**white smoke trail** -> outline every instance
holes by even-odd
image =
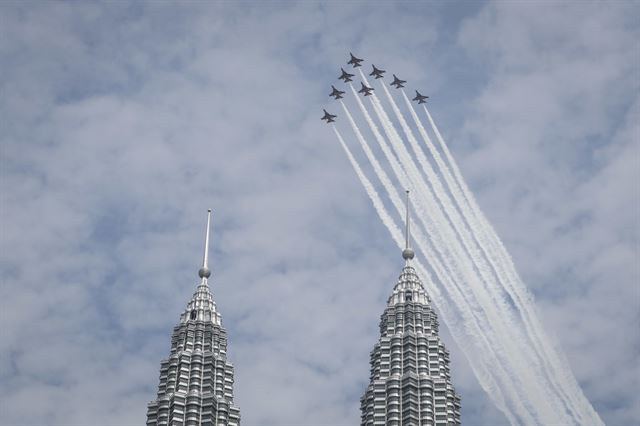
[[[486,270],[486,265],[482,261],[479,254],[473,245],[471,238],[462,221],[458,212],[452,204],[450,199],[439,180],[428,163],[406,123],[399,113],[396,105],[392,102],[396,112],[400,116],[403,127],[410,143],[416,153],[424,173],[426,173],[433,196],[429,198],[429,205],[435,199],[443,207],[442,211],[434,208],[430,213],[435,215],[439,212],[444,213],[439,216],[440,220],[439,224],[444,226],[443,221],[452,225],[447,237],[454,235],[460,239],[463,248],[470,256],[474,267],[478,269],[483,275],[485,282],[491,279]],[[375,93],[371,98],[373,106],[394,149],[406,171],[413,181],[421,183],[422,179],[419,171],[402,142],[401,138],[393,126]],[[361,71],[361,76],[365,82],[369,84]],[[383,84],[383,86],[388,96],[393,100]],[[430,193],[426,184],[422,185]],[[464,228],[463,232],[459,228]]]
[[[515,314],[509,306],[505,298],[501,296],[502,290],[493,282],[492,271],[498,274],[499,270],[478,237],[472,231],[472,227],[464,213],[464,207],[456,197],[455,188],[450,189],[453,198],[460,211],[453,208],[447,194],[443,197],[443,190],[440,182],[432,171],[431,167],[424,157],[424,153],[417,143],[411,130],[404,119],[387,88],[383,85],[384,90],[417,158],[440,200],[443,200],[443,208],[456,229],[461,233],[461,238],[467,252],[478,269],[482,273],[489,292],[493,295],[496,307],[484,306],[492,317],[492,325],[509,338],[503,339],[503,343],[514,343],[512,339],[517,339],[515,351],[511,353],[511,359],[522,360],[516,368],[528,375],[538,370],[530,368],[535,364],[539,364],[539,359],[531,354],[531,345],[523,342],[528,341],[528,337],[518,332],[519,330],[511,324]],[[452,180],[446,168],[439,157],[439,153],[433,147],[419,120],[417,124],[447,184],[451,185]],[[538,382],[534,382],[529,379],[525,383],[537,383],[531,391],[528,396],[535,399],[537,411],[541,410],[545,405],[544,391],[547,387]],[[551,405],[556,405],[552,411],[564,411],[564,408],[557,406],[554,400]],[[415,113],[409,103],[407,104],[416,119]],[[380,114],[381,120],[385,121],[384,114]],[[491,315],[492,308],[499,308]],[[549,406],[545,411],[551,414]]]
[[[429,213],[420,212],[420,208],[423,204],[421,197],[417,198],[416,208],[421,214],[417,215],[422,220],[434,217],[437,222],[434,226],[427,221],[424,222],[431,240],[434,241],[437,254],[441,258],[452,276],[457,276],[457,282],[462,283],[475,280],[476,276],[468,266],[464,272],[465,277],[459,277],[460,267],[455,267],[456,259],[466,259],[460,250],[452,255],[446,249],[447,245],[442,241],[455,239],[448,224],[443,223],[442,214],[439,209],[430,206],[435,206],[435,201],[428,188],[420,179],[415,177],[415,170],[411,180],[416,185],[421,186],[428,199],[426,203]],[[384,139],[379,133],[373,121],[352,88],[353,93],[370,127],[398,178],[405,185],[407,181],[407,176],[402,168],[398,167],[397,161],[386,145]],[[461,291],[462,295],[470,291],[475,294],[477,300],[482,300],[482,308],[476,307],[469,308],[476,311],[483,310],[491,314],[492,318],[484,320],[483,330],[492,330],[490,326],[494,328],[500,319],[491,309],[492,302],[486,298],[485,293],[479,293],[475,286],[467,287],[467,291]],[[522,363],[523,356],[514,355],[508,344],[500,346],[511,351],[512,355],[502,355],[492,363],[504,365],[515,360]],[[507,386],[514,389],[523,389],[527,386],[526,382]],[[521,419],[526,418],[527,415],[522,407],[517,407]],[[499,347],[497,338],[492,336],[493,343],[491,347]],[[440,231],[448,232],[446,237],[439,237]],[[541,399],[538,404],[542,406],[546,403]],[[402,155],[402,151],[396,147],[396,152]],[[512,339],[501,339],[507,341],[512,343]],[[404,161],[409,157],[405,153]],[[503,387],[507,387],[503,379]],[[514,390],[511,395],[518,394]],[[521,401],[529,401],[526,397]]]
[[[373,167],[375,172],[388,194],[398,214],[402,215],[402,202],[398,192],[395,187],[391,182],[388,176],[374,155],[352,116],[344,103],[341,100],[341,105],[364,152],[367,158]]]
[[[389,195],[393,205],[400,216],[402,216],[402,201],[397,191],[391,182],[388,176],[376,158],[362,134],[345,104],[341,102],[342,107],[363,150],[384,188]],[[442,271],[438,262],[435,269],[439,282],[450,283],[450,278],[453,274],[449,271]],[[430,258],[443,258],[443,253],[436,253],[431,245],[425,243],[423,250]],[[376,134],[379,142],[385,151],[387,152],[391,159],[395,159],[389,151],[379,133],[374,127],[374,134]],[[418,228],[414,232],[414,238],[420,240],[429,241],[422,233],[422,229]],[[368,120],[371,122],[370,118],[364,109]],[[396,170],[400,171],[399,164]],[[360,107],[364,108],[362,103]]]
[[[542,369],[547,381],[551,386],[553,388],[563,396],[565,405],[566,406],[557,408],[561,410],[567,409],[571,412],[573,419],[577,418],[580,423],[586,423],[582,420],[585,418],[581,415],[580,410],[575,410],[576,404],[572,407],[570,403],[575,403],[575,395],[583,395],[576,384],[575,392],[570,392],[568,393],[557,385],[556,381],[556,377],[564,375],[568,373],[568,366],[565,361],[565,368],[563,368],[559,371],[552,372],[548,371],[544,371],[544,367],[548,369],[548,359],[554,357],[553,352],[545,356],[540,353],[539,347],[541,342],[537,341],[537,342],[532,343],[531,347],[536,354],[534,361],[538,365],[540,365],[540,358],[545,365]],[[474,202],[472,195],[466,198],[471,199],[471,203],[467,203],[466,199],[461,199],[460,195],[456,193],[460,185],[452,184],[452,180],[447,167],[443,165],[439,158],[439,154],[434,150],[429,138],[418,119],[416,123],[427,145],[432,152],[437,163],[445,180],[450,187],[451,192],[458,203],[462,213],[466,220],[476,222],[476,221],[468,217],[468,211],[466,208],[468,204],[473,204]],[[523,320],[524,325],[528,334],[527,339],[535,338],[536,331],[531,329],[530,322],[526,316],[528,310],[526,304],[523,306],[516,306]],[[501,262],[494,261],[491,256],[487,256],[488,261],[490,262],[493,268],[500,277],[502,285],[505,281],[505,276],[504,269],[500,264]],[[413,109],[405,94],[403,93],[406,102],[415,119],[417,118]],[[516,305],[519,305],[519,297],[511,293],[510,296]],[[446,145],[444,145],[444,152],[449,156],[449,160],[455,167],[455,163],[448,152]],[[444,144],[436,126],[434,130],[439,139],[440,144]],[[543,344],[542,351],[544,352],[548,352],[549,346]],[[588,408],[587,412],[591,411],[591,412],[595,413],[592,408],[583,397],[584,402],[587,402]],[[475,229],[482,229],[481,224],[476,224]],[[489,247],[493,246],[490,241],[484,241]],[[538,321],[536,316],[532,319],[534,323]],[[476,214],[472,214],[473,219],[476,219]],[[573,376],[569,378],[575,383]],[[493,229],[489,226],[490,231],[493,232]],[[431,119],[432,126],[435,125]],[[483,218],[481,212],[479,217]],[[496,268],[496,263],[501,266],[497,267]],[[458,178],[461,179],[458,171]],[[464,185],[464,181],[462,180],[462,185]],[[479,240],[484,240],[484,238],[480,238]],[[509,290],[507,282],[507,291]],[[493,258],[495,258],[495,254],[494,252]],[[516,272],[516,277],[519,279]],[[484,250],[485,254],[486,256],[486,250]],[[385,91],[388,93],[385,87]],[[399,119],[402,119],[400,115]]]
[[[438,150],[434,145],[416,113],[404,90],[401,90],[407,108],[410,112],[423,139],[431,155],[434,159],[459,210],[470,231],[474,234],[476,241],[482,248],[483,253],[487,259],[495,273],[504,277],[504,272],[493,260],[492,256],[487,255],[487,250],[475,235],[474,230],[483,229],[484,225],[478,218],[477,211],[471,206],[474,202],[473,196],[468,189],[461,188],[461,176],[458,167],[453,163],[455,178],[451,173],[449,168],[442,159]],[[436,132],[439,137],[441,148],[444,147],[446,155],[450,165],[453,159],[436,128]],[[385,88],[387,94],[394,105],[393,99]],[[396,105],[395,107],[401,118],[402,116]],[[402,117],[403,124],[408,127],[408,126]],[[423,152],[419,147],[416,151]],[[490,241],[488,244],[493,245]]]
[[[352,85],[351,87],[352,93],[358,104],[360,109],[364,116],[377,142],[390,165],[396,177],[404,188],[410,188],[414,186],[412,181],[409,177],[396,157],[387,144],[364,105],[358,96]],[[445,229],[437,223],[432,223],[432,218],[436,216],[432,214],[428,214],[423,210],[421,210],[421,204],[417,202],[416,207],[419,213],[418,218],[422,222],[431,238],[438,234],[440,229]],[[440,251],[438,255],[443,258],[447,255]],[[448,263],[454,262],[450,259]],[[433,198],[429,200],[434,202]]]
[[[459,183],[464,184],[464,180],[453,183],[449,168],[440,163],[438,164],[453,195],[457,199],[465,217],[469,223],[473,222],[473,228],[479,231],[480,240],[484,240],[493,253],[493,257],[496,257],[495,249],[495,245],[492,240],[486,238],[485,225],[482,221],[482,216],[478,217],[478,210],[473,208],[473,199],[470,200],[461,193]],[[563,394],[563,401],[571,400],[570,396],[566,395],[563,390],[559,388],[553,376],[549,374],[547,363],[544,356],[541,355],[538,342],[532,341],[532,337],[535,338],[529,325],[526,317],[523,313],[523,307],[519,304],[519,300],[511,292],[509,295],[520,315],[527,333],[527,337],[531,342],[531,347],[532,351],[536,356],[533,361],[537,367],[541,369],[551,387],[557,392]],[[439,158],[439,153],[433,146],[405,93],[403,92],[404,99],[417,125],[421,132],[428,147],[435,156]],[[494,269],[499,278],[499,283],[503,287],[496,290],[498,292],[506,290],[509,293],[509,278],[505,277],[505,272],[499,254],[497,257],[499,267],[496,266],[496,262],[491,262]],[[445,149],[451,164],[452,158],[440,135],[425,106],[425,109],[440,143],[440,147]],[[573,411],[565,402],[564,408]],[[579,417],[578,413],[573,413],[574,417]],[[487,256],[490,261],[491,256]]]
[[[383,123],[383,126],[385,123],[384,118],[383,116],[379,116],[379,117]],[[386,129],[385,127],[385,132],[387,132],[387,135],[391,138],[393,137],[388,135],[390,135],[390,134],[387,127]],[[552,387],[556,387],[554,385],[554,383],[552,379],[548,384],[551,384]],[[558,421],[559,419],[559,417],[555,417],[557,418],[554,420]],[[494,270],[497,269],[495,266],[496,265],[492,265],[494,266]],[[402,158],[403,163],[405,160],[405,158]],[[523,355],[527,356],[526,350],[525,353]],[[524,348],[527,349],[531,349],[529,346],[528,348]],[[370,123],[369,123],[371,126],[371,121],[369,119]],[[540,405],[540,403],[538,400],[538,405]],[[491,261],[491,258],[489,258],[489,261]],[[496,270],[496,274],[497,273],[499,272]],[[556,411],[558,408],[559,407],[556,407]],[[522,354],[522,351],[519,352]],[[539,394],[539,392],[534,392],[537,393]],[[375,107],[375,103],[374,101],[374,105]],[[579,388],[578,391],[579,393]],[[399,152],[398,150],[397,152]],[[444,170],[446,170],[445,168]],[[562,411],[564,411],[563,409]],[[404,164],[403,165],[404,167]],[[455,186],[454,187],[455,189]]]
[[[495,358],[486,359],[487,355],[492,355],[492,344],[485,339],[480,342],[484,344],[479,347],[472,345],[479,340],[470,338],[472,336],[483,336],[482,329],[470,315],[471,310],[465,304],[459,292],[454,291],[453,296],[459,301],[457,311],[461,312],[467,327],[450,327],[453,336],[459,346],[472,361],[471,366],[483,389],[492,396],[497,406],[505,413],[512,424],[516,424],[516,418],[512,415],[506,404],[502,391],[505,386],[508,391],[515,392],[508,382],[501,385],[497,384],[493,377],[498,373],[503,373],[502,367]],[[379,196],[357,162],[334,124],[333,129],[359,179],[371,201],[378,215],[391,234],[398,247],[402,248],[402,233],[386,210]],[[448,324],[454,324],[455,317],[447,301],[432,280],[428,271],[419,261],[413,260],[427,287],[430,295],[440,312],[442,319]],[[429,250],[424,237],[420,234],[415,234],[414,240],[422,250],[428,252]],[[535,424],[533,419],[525,417],[525,424]],[[490,370],[489,370],[490,365],[496,366]]]
[[[384,85],[382,86],[390,99],[397,115],[398,115],[412,147],[416,153],[430,184],[436,199],[443,207],[445,215],[453,227],[453,232],[465,227],[464,224],[458,212],[453,206],[441,183],[424,157],[424,154],[419,147],[410,129],[403,118],[388,91]],[[420,180],[420,175],[417,169],[413,163],[410,156],[402,144],[402,140],[394,128],[377,97],[373,94],[372,102],[383,125],[388,138],[393,142],[392,145],[397,153],[404,161],[403,165],[410,165],[404,169],[412,169],[408,174],[416,180]],[[486,283],[491,283],[491,277],[487,275],[486,266],[479,258],[479,253],[471,248],[472,243],[471,237],[468,233],[461,235],[457,232],[462,242],[467,253],[476,267],[483,275]],[[369,83],[361,72],[361,75],[367,84]],[[447,234],[450,238],[451,233]]]
[[[350,85],[351,91],[359,106],[373,134],[385,157],[389,163],[395,175],[403,187],[408,188],[409,186],[409,181],[398,160],[389,148],[380,132],[368,113],[365,107],[354,89],[353,85]]]
[[[501,267],[497,266],[493,256],[488,252],[491,246],[476,234],[473,230],[478,228],[474,219],[469,217],[467,204],[461,201],[462,195],[458,189],[457,185],[447,167],[443,162],[438,151],[434,147],[429,137],[417,116],[403,90],[403,95],[408,108],[411,113],[432,157],[433,157],[458,209],[454,211],[448,209],[447,214],[452,215],[457,226],[466,236],[467,244],[477,244],[479,251],[474,251],[474,261],[484,263],[483,270],[488,273],[495,272],[497,280],[495,282],[489,277],[487,282],[501,311],[500,318],[508,323],[515,320],[514,316],[520,316],[507,303],[502,295],[503,289],[501,283],[506,279]],[[429,175],[430,165],[427,161],[424,153],[415,139],[411,130],[387,88],[383,85],[384,91],[421,165],[429,178],[433,180],[433,174]],[[539,365],[541,356],[532,356],[537,354],[532,353],[527,362],[530,366],[535,364]],[[552,387],[556,387],[553,378],[547,375],[546,379]],[[524,344],[534,352],[538,352],[536,345]],[[526,333],[518,338],[522,340],[530,340]],[[526,347],[519,350],[526,354],[530,352]],[[513,333],[516,329],[511,325],[508,329]],[[542,368],[542,374],[546,374]],[[529,371],[536,371],[530,368]]]
[[[515,271],[515,267],[511,258],[493,228],[480,209],[472,193],[468,188],[462,175],[427,108],[423,106],[425,112],[439,143],[440,150],[445,154],[448,166],[441,162],[441,168],[449,178],[448,184],[452,190],[456,192],[457,198],[462,201],[467,208],[475,223],[475,229],[480,230],[483,235],[488,241],[492,248],[497,250],[497,254],[502,263],[503,270],[501,272],[506,275],[510,269]],[[437,153],[439,159],[440,157],[438,151],[433,145],[420,120],[403,90],[403,96],[408,107],[429,148],[433,152]],[[515,277],[511,273],[509,279],[515,279],[520,282],[519,277]],[[528,300],[532,301],[531,295],[527,292],[526,296]]]
[[[471,220],[468,216],[469,210],[464,209],[470,205],[463,192],[459,188],[459,184],[452,175],[444,161],[425,130],[405,92],[401,91],[406,104],[427,147],[430,155],[434,160],[441,175],[444,179],[446,186],[450,193],[454,204],[457,208],[456,215],[461,222],[465,230],[478,246],[482,254],[495,274],[499,275],[501,271],[487,252],[488,250],[474,232],[476,221]],[[382,86],[389,101],[420,163],[424,170],[428,170],[431,168],[424,152],[417,142],[411,129],[404,118],[394,99],[385,85]],[[475,213],[473,217],[475,220]]]
[[[462,202],[460,206],[469,222],[473,222],[473,228],[478,230],[479,237],[485,241],[497,262],[491,263],[499,277],[501,286],[509,295],[521,317],[533,350],[537,356],[535,361],[543,371],[552,387],[564,397],[565,407],[583,424],[584,420],[579,410],[575,409],[576,401],[572,394],[566,392],[558,378],[558,372],[553,372],[554,368],[549,361],[553,354],[549,354],[548,345],[545,341],[544,334],[540,335],[542,330],[537,323],[537,315],[530,313],[533,306],[532,299],[517,273],[511,259],[499,238],[475,201],[473,195],[468,189],[456,163],[442,137],[425,105],[424,109],[439,143],[440,148],[447,158],[449,165],[439,164],[450,188],[455,197]],[[439,153],[434,148],[416,113],[404,92],[403,93],[405,101],[418,127],[421,131],[429,148],[439,159]],[[525,292],[524,296],[513,289],[513,283],[520,283]],[[455,178],[452,177],[449,167],[454,170]],[[566,404],[567,399],[571,404]]]
[[[491,271],[497,269],[482,243],[473,232],[473,228],[464,215],[464,207],[459,204],[459,197],[455,190],[455,184],[445,164],[418,120],[418,127],[427,145],[429,152],[434,159],[452,195],[450,199],[446,191],[433,170],[424,152],[418,143],[395,101],[386,86],[381,85],[392,108],[419,163],[432,186],[438,189],[438,196],[441,200],[446,212],[451,218],[469,246],[477,246],[478,250],[472,249],[477,263],[481,263],[482,270],[486,272],[488,281],[491,285],[492,280]],[[417,120],[417,116],[409,103],[412,114]],[[488,265],[484,262],[485,258]]]
[[[483,308],[489,317],[493,328],[503,335],[502,344],[509,353],[508,361],[512,362],[517,370],[521,372],[516,378],[522,378],[520,385],[529,387],[529,399],[533,400],[542,422],[557,420],[558,407],[549,407],[549,400],[545,396],[545,387],[539,377],[533,377],[537,370],[529,368],[536,359],[531,359],[527,345],[522,342],[527,339],[519,333],[519,329],[510,326],[513,315],[505,300],[496,289],[492,275],[485,261],[486,252],[474,237],[470,235],[459,213],[452,205],[448,195],[444,190],[440,181],[430,167],[424,162],[426,175],[436,198],[441,203],[447,222],[438,221],[441,227],[450,224],[455,235],[460,238],[461,247],[456,249],[459,258],[461,253],[468,256],[469,263],[466,268],[476,268],[486,286],[485,292],[481,290],[475,291],[476,287],[471,285],[471,290],[481,302]],[[420,179],[420,175],[378,99],[373,94],[372,103],[387,135],[407,172],[414,180]],[[421,152],[415,140],[411,141],[412,134],[408,132],[410,142],[416,151]],[[479,244],[481,251],[475,248],[475,244]],[[367,85],[369,84],[361,73]]]
[[[521,315],[525,326],[532,340],[534,348],[543,352],[540,356],[552,384],[563,395],[570,411],[583,424],[603,424],[602,420],[584,395],[570,369],[569,364],[560,348],[553,344],[544,331],[539,319],[532,296],[522,281],[508,252],[495,231],[479,207],[473,195],[466,185],[458,167],[440,133],[431,115],[425,105],[424,109],[435,135],[453,173],[458,188],[461,193],[461,197],[471,212],[476,222],[476,227],[494,250],[494,254],[501,265],[501,273],[507,276],[502,282]]]
[[[380,218],[391,234],[395,242],[401,247],[402,245],[402,233],[386,210],[383,203],[374,188],[374,187],[364,173],[352,154],[335,125],[332,125],[333,129],[349,160],[366,192],[371,200],[374,207]]]

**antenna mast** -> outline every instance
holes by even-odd
[[[211,209],[208,209],[207,221],[205,242],[203,260],[203,265],[200,269],[198,273],[204,284],[206,281],[206,279],[210,277],[211,273],[210,269],[208,267],[208,257],[209,245],[210,227],[211,213]]]

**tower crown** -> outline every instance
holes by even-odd
[[[431,301],[415,269],[410,265],[405,265],[399,277],[387,302],[388,306],[396,305],[401,303],[410,302],[424,304],[430,304]]]
[[[221,317],[216,308],[216,305],[208,285],[208,279],[211,275],[211,271],[208,266],[208,256],[210,236],[211,218],[211,209],[208,210],[203,260],[202,266],[198,272],[201,281],[188,304],[186,309],[181,315],[180,319],[182,323],[189,321],[212,321],[214,324],[221,325]]]

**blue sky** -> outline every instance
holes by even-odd
[[[599,2],[251,3],[136,3],[6,2],[0,5],[1,230],[0,424],[141,424],[157,386],[160,360],[168,354],[170,332],[196,286],[207,208],[213,208],[212,289],[230,339],[230,358],[236,369],[235,394],[245,425],[351,425],[359,422],[358,400],[368,380],[368,354],[377,338],[378,319],[402,265],[400,254],[371,207],[332,132],[319,120],[322,108],[338,108],[326,97],[350,51],[400,76],[431,96],[431,109],[477,199],[505,243],[536,299],[545,326],[561,345],[586,395],[608,425],[639,423],[640,206],[638,6],[631,2]],[[454,384],[463,397],[463,424],[486,425],[506,422],[480,388],[464,358],[442,326],[442,334],[451,353]]]

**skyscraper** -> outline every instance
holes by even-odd
[[[207,282],[211,272],[208,266],[208,253],[211,211],[209,208],[207,221],[203,265],[199,272],[201,280],[172,334],[170,356],[161,362],[159,386],[156,399],[148,404],[147,419],[146,426],[236,426],[240,425],[240,412],[233,402],[233,387],[234,379],[233,366],[227,360],[227,338],[226,331],[221,324],[221,316],[217,309]]]
[[[407,193],[406,234],[406,246],[402,254],[405,264],[380,320],[380,337],[370,355],[370,382],[361,400],[361,426],[403,426],[460,425],[460,399],[452,385],[449,366],[449,353],[439,338],[437,317],[431,306],[431,302],[411,262],[415,253],[410,247],[408,190]]]

